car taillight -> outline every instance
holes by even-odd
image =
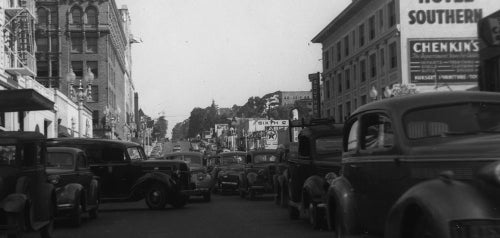
[[[500,220],[461,220],[459,221],[454,221],[450,223],[451,229],[451,237],[456,238],[495,238],[500,237]]]

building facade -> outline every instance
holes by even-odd
[[[426,92],[448,90],[477,90],[478,78],[477,67],[479,63],[477,32],[477,23],[481,17],[493,12],[491,8],[498,1],[492,0],[450,1],[420,0],[383,0],[377,1],[355,0],[317,35],[313,38],[312,42],[323,44],[323,71],[322,75],[323,91],[322,116],[327,117],[334,117],[336,121],[341,122],[360,105],[389,96],[395,85],[408,85],[415,88],[419,92]]]
[[[128,27],[129,22],[128,11],[122,11],[117,8],[114,0],[100,1],[84,0],[80,1],[68,0],[36,0],[38,21],[36,27],[37,59],[37,81],[49,88],[56,88],[71,99],[75,100],[75,94],[81,85],[88,95],[82,103],[90,110],[92,115],[91,123],[94,137],[101,137],[125,139],[130,138],[129,123],[130,114],[134,115],[133,88],[131,73],[130,45]],[[68,81],[73,74],[74,82]],[[86,126],[88,122],[83,122]]]

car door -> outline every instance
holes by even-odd
[[[95,157],[99,159],[98,163],[92,165],[92,171],[101,178],[101,186],[102,184],[101,194],[106,198],[124,198],[128,196],[128,183],[127,172],[129,164],[125,151],[121,147],[105,145],[100,145],[98,146],[93,146],[93,148],[86,151],[89,154],[95,154],[89,156]]]
[[[302,188],[305,181],[312,173],[311,147],[313,142],[311,142],[311,138],[309,136],[299,135],[299,140],[298,157],[289,160],[289,191],[290,199],[294,202],[301,202]]]
[[[81,151],[77,153],[76,158],[76,164],[75,173],[77,176],[77,182],[82,185],[85,189],[86,191],[90,191],[90,184],[93,178],[93,173],[89,170],[87,159],[84,152],[82,151]]]

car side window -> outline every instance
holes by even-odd
[[[351,125],[349,129],[347,141],[347,151],[355,151],[358,149],[359,141],[359,132],[358,134],[359,128],[359,121],[356,119]]]
[[[371,113],[363,116],[361,126],[361,137],[362,139],[361,144],[361,148],[366,150],[375,149],[391,148],[394,144],[394,133],[391,120],[388,116],[378,113]]]
[[[126,149],[128,150],[127,151],[131,160],[142,160],[141,154],[137,147],[130,147]]]
[[[36,163],[37,155],[37,147],[35,143],[27,143],[23,145],[21,159],[22,157],[22,166],[25,167],[34,167]]]
[[[105,162],[122,162],[126,160],[126,156],[124,151],[120,148],[104,148],[103,151],[102,160]]]

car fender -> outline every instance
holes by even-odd
[[[83,191],[83,187],[81,184],[75,183],[70,183],[56,190],[57,202],[59,204],[73,204],[76,200],[76,198],[80,196],[82,189]]]
[[[23,211],[26,206],[26,205],[28,198],[25,194],[17,193],[12,193],[14,194],[10,194],[6,197],[0,202],[0,208],[2,208],[5,212],[14,213],[18,213]]]
[[[132,187],[131,190],[131,194],[133,195],[137,193],[135,192],[141,191],[152,182],[158,182],[165,185],[166,186],[168,191],[173,192],[175,191],[175,182],[170,175],[164,173],[158,172],[151,172],[153,173],[148,173],[139,178]]]
[[[360,230],[360,225],[358,220],[356,217],[356,211],[354,191],[349,181],[345,177],[341,176],[332,180],[329,187],[326,195],[327,211],[327,218],[330,224],[334,220],[335,212],[340,212],[341,219],[344,227],[347,234],[351,234],[356,233]]]
[[[438,237],[450,237],[449,231],[450,227],[449,222],[453,220],[468,219],[486,219],[497,218],[500,216],[499,211],[495,210],[496,204],[492,204],[492,199],[470,184],[459,181],[448,179],[434,179],[417,184],[405,192],[392,207],[386,220],[385,231],[386,237],[392,238],[403,237],[403,232],[408,231],[411,219],[415,217],[415,210],[428,216],[427,219],[432,219],[432,223],[435,224]]]
[[[323,201],[324,203],[323,198],[326,193],[325,184],[326,183],[325,179],[317,175],[313,175],[306,179],[306,180],[303,185],[303,199],[302,199],[304,203],[308,203],[313,201],[317,203],[322,203]],[[308,196],[308,199],[304,199],[304,196]],[[305,205],[307,204],[302,204]]]

